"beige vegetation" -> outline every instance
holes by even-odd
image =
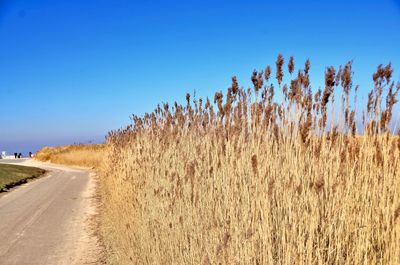
[[[375,88],[370,94],[367,108],[363,116],[366,133],[361,139],[357,137],[355,103],[355,88],[352,84],[351,62],[337,71],[332,67],[326,69],[325,89],[312,94],[309,81],[309,62],[295,75],[293,58],[288,63],[288,74],[283,72],[284,60],[279,55],[276,65],[276,81],[272,81],[270,68],[252,74],[253,90],[240,89],[235,77],[225,96],[219,92],[215,94],[214,105],[208,100],[195,99],[188,95],[186,106],[166,104],[141,118],[133,116],[133,124],[127,128],[110,133],[108,137],[108,155],[101,170],[100,188],[102,201],[102,233],[113,264],[364,264],[400,264],[400,163],[400,141],[388,131],[399,86],[391,81],[392,70],[390,66],[379,67],[374,75]],[[335,113],[338,121],[332,125],[329,113]],[[283,78],[284,74],[291,78],[286,86]],[[333,94],[339,100],[334,104]]]
[[[92,167],[98,167],[101,163],[104,156],[105,146],[100,144],[96,144],[86,145],[80,144],[82,145],[72,145],[56,147],[44,147],[35,155],[35,159],[39,161],[45,162],[49,162],[57,164],[61,164],[73,166]]]
[[[276,62],[275,81],[270,66],[260,72],[254,71],[251,79],[254,87],[249,89],[240,88],[235,76],[226,94],[219,92],[215,94],[214,101],[197,99],[188,94],[185,106],[179,104],[158,106],[154,112],[140,117],[134,116],[132,125],[109,134],[105,147],[106,156],[99,169],[99,192],[101,203],[100,232],[107,251],[109,264],[400,264],[400,137],[392,133],[393,111],[400,85],[391,80],[393,71],[390,65],[378,67],[373,76],[374,88],[369,94],[366,110],[356,113],[357,88],[352,83],[352,62],[337,70],[332,67],[326,69],[324,89],[312,93],[309,78],[310,62],[295,74],[294,59],[290,58],[286,71],[283,57],[279,56]],[[357,129],[357,119],[363,119],[363,129]]]

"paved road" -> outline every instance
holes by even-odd
[[[74,264],[97,264],[97,241],[90,230],[90,217],[94,212],[94,206],[92,200],[94,188],[93,179],[88,171],[44,164],[27,160],[0,160],[0,163],[17,163],[21,165],[27,165],[38,166],[49,171],[46,176],[19,187],[9,192],[0,194],[0,265],[15,264],[19,265]]]

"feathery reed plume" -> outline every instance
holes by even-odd
[[[352,60],[345,65],[345,66],[341,74],[342,75],[337,75],[341,77],[341,83],[344,91],[347,96],[349,95],[352,84]]]
[[[289,60],[288,66],[288,70],[290,74],[292,74],[294,70],[294,59],[292,55]]]
[[[279,54],[276,61],[276,78],[278,82],[279,86],[281,84],[283,77],[283,68],[284,60],[282,54]]]
[[[269,65],[268,65],[265,70],[264,73],[264,77],[266,82],[268,82],[270,77],[271,71],[271,69]]]
[[[335,83],[335,70],[333,67],[329,67],[326,69],[325,76],[325,89],[323,93],[321,105],[324,109],[329,101],[330,96],[332,95]]]

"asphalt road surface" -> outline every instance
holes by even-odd
[[[97,238],[93,235],[92,222],[95,206],[93,201],[94,183],[92,173],[84,170],[58,166],[25,160],[7,160],[1,159],[0,163],[5,163],[34,166],[46,169],[48,172],[45,176],[16,188],[6,193],[0,193],[0,265],[14,264],[19,265],[44,265],[49,264],[53,265],[72,264],[98,264],[99,252]]]

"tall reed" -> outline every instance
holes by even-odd
[[[307,59],[303,69],[296,69],[292,56],[286,67],[283,55],[278,55],[274,75],[269,65],[264,71],[254,71],[251,77],[253,88],[245,89],[240,87],[235,76],[225,94],[217,92],[212,100],[196,99],[187,93],[185,105],[166,103],[141,117],[133,116],[131,126],[109,133],[107,140],[107,154],[100,173],[100,192],[102,204],[101,233],[110,257],[109,264],[400,264],[400,137],[393,133],[393,113],[400,86],[392,80],[393,70],[391,65],[379,66],[373,76],[374,88],[369,94],[366,110],[356,113],[357,86],[353,85],[352,61],[338,69],[326,67],[324,88],[313,92],[310,83],[310,63]]]

